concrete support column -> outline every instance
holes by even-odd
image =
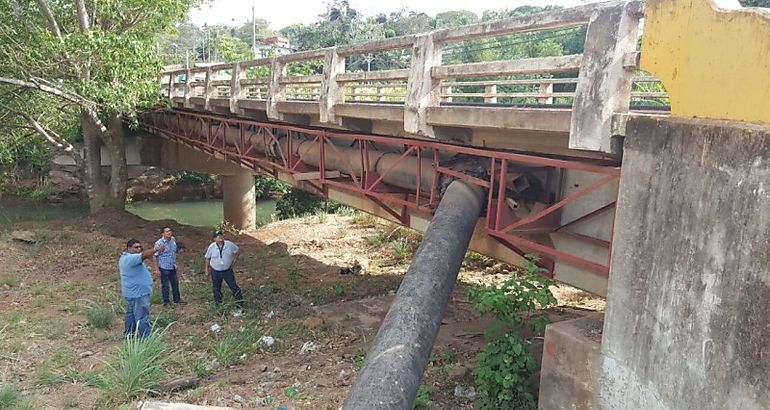
[[[222,177],[222,183],[224,199],[223,203],[225,220],[229,222],[239,229],[245,229],[247,230],[256,228],[256,202],[254,182],[254,177],[252,173],[248,171],[244,171],[234,175]]]
[[[697,409],[770,409],[770,272],[768,262],[770,251],[770,129],[765,126],[729,122],[662,118],[632,118],[628,124],[616,219],[607,305],[601,350],[603,356],[599,392],[599,409]]]

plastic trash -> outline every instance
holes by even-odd
[[[220,325],[215,323],[211,326],[210,330],[215,333],[219,333],[221,331],[221,327]]]

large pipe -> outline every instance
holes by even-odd
[[[483,195],[482,188],[454,180],[448,187],[431,221],[393,302],[366,357],[366,362],[343,407],[348,410],[373,409],[411,409],[450,297],[464,256],[482,208]]]

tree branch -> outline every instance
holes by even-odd
[[[54,37],[61,38],[61,32],[50,8],[48,5],[47,0],[36,0],[41,13],[45,19],[49,30]]]
[[[79,24],[81,32],[85,34],[89,32],[90,28],[89,19],[88,14],[86,9],[85,0],[76,0],[77,16],[78,16]]]
[[[96,104],[78,95],[49,85],[43,84],[35,80],[28,81],[4,77],[0,77],[0,83],[15,85],[21,87],[35,89],[54,95],[84,107],[90,107]]]

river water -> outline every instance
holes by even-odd
[[[162,202],[145,201],[129,204],[125,210],[148,220],[172,219],[182,224],[205,227],[212,227],[223,221],[223,204],[222,200]],[[9,224],[25,221],[41,221],[78,219],[84,217],[88,214],[88,208],[86,204],[76,203],[54,204],[20,204],[0,205],[0,225]],[[277,200],[257,200],[257,221],[270,221],[275,210]]]

